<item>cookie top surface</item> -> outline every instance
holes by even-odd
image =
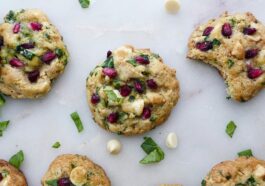
[[[265,161],[261,160],[257,160],[256,158],[252,157],[249,158],[245,157],[241,157],[233,161],[225,161],[215,165],[205,179],[206,185],[207,186],[244,186],[261,185],[265,185]]]
[[[264,25],[257,20],[251,13],[233,14],[233,15],[225,13],[218,18],[210,20],[205,24],[200,25],[192,34],[189,41],[188,46],[189,49],[187,57],[194,59],[200,60],[217,68],[227,83],[227,93],[234,99],[240,101],[246,101],[253,97],[265,84],[265,29]]]
[[[54,182],[54,184],[65,183],[72,184],[75,186],[110,186],[111,184],[109,179],[102,168],[98,165],[94,163],[85,156],[77,155],[66,154],[64,155],[58,156],[50,165],[48,170],[44,176],[42,180],[42,185],[45,186],[51,186]]]
[[[133,135],[144,133],[161,124],[167,119],[172,109],[176,104],[179,97],[179,85],[176,79],[176,72],[164,64],[162,60],[158,55],[153,53],[148,49],[136,49],[131,46],[123,46],[112,52],[109,51],[106,60],[92,71],[87,79],[87,92],[88,102],[96,123],[105,129],[118,134]]]
[[[27,186],[27,182],[25,177],[22,172],[17,169],[4,160],[0,160],[0,185],[3,186]]]
[[[38,10],[33,9],[31,10],[10,11],[4,19],[4,23],[0,25],[0,73],[1,77],[0,82],[0,92],[15,98],[37,98],[46,94],[51,88],[51,81],[63,72],[68,59],[68,52],[57,29],[52,25],[45,14]]]

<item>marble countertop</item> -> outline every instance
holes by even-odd
[[[46,12],[51,20],[59,29],[64,38],[71,55],[71,59],[63,76],[58,79],[49,95],[39,100],[13,100],[8,98],[5,106],[1,111],[0,120],[12,120],[9,128],[0,139],[0,158],[7,159],[21,149],[25,152],[25,161],[21,168],[27,177],[29,186],[37,186],[51,161],[58,155],[64,153],[75,153],[87,155],[94,161],[104,167],[114,186],[151,186],[163,183],[178,183],[188,186],[200,185],[201,181],[213,165],[223,160],[234,159],[239,151],[251,148],[256,157],[265,159],[265,112],[263,104],[265,100],[265,91],[261,91],[255,98],[246,103],[239,103],[226,99],[225,84],[215,69],[203,64],[186,59],[188,37],[197,25],[219,15],[225,11],[234,12],[243,12],[250,11],[261,21],[265,24],[264,6],[265,0],[197,0],[180,0],[181,8],[178,14],[174,15],[167,14],[164,9],[164,0],[93,0],[90,9],[81,9],[78,0],[22,0],[0,0],[0,17],[4,16],[10,9],[31,8],[39,8]],[[162,56],[166,64],[176,69],[181,91],[181,97],[171,116],[164,125],[142,136],[126,137],[108,133],[98,127],[93,121],[86,102],[85,80],[91,70],[105,57],[106,51],[116,48],[124,44],[130,44],[140,48],[149,48]],[[150,136],[164,149],[166,156],[164,160],[158,164],[145,166],[138,163],[145,155],[140,147],[144,136]],[[116,156],[109,155],[106,150],[107,141],[113,138],[120,139],[123,145],[122,152]],[[177,149],[171,150],[166,147],[164,142],[168,132],[175,132],[179,139],[179,145]],[[73,111],[78,111],[83,121],[85,129],[83,133],[78,134],[70,116]],[[227,136],[225,132],[226,125],[230,120],[234,120],[238,127],[232,139]],[[50,148],[55,141],[60,141],[62,145],[59,149]]]

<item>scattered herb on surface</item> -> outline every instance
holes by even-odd
[[[82,8],[88,8],[90,4],[90,0],[79,0],[79,2]]]
[[[144,140],[145,140],[141,146],[141,148],[148,154],[139,162],[142,164],[148,164],[157,163],[164,159],[165,154],[164,154],[163,150],[159,147],[151,137],[145,137]]]
[[[58,141],[54,143],[52,147],[57,149],[58,148],[61,146],[60,141],[59,143]]]
[[[0,137],[3,136],[3,132],[7,129],[8,126],[10,121],[4,121],[0,122]]]
[[[226,133],[232,138],[235,131],[237,127],[235,123],[233,122],[235,121],[231,121],[227,124],[226,129]]]
[[[243,156],[248,157],[252,157],[253,155],[252,150],[250,149],[245,150],[240,152],[238,152],[238,156],[241,157]]]
[[[79,133],[83,131],[84,129],[83,125],[78,113],[76,112],[75,112],[71,114],[71,117],[74,122]]]
[[[19,169],[24,160],[24,154],[22,150],[21,150],[18,152],[10,158],[9,163],[15,167]]]

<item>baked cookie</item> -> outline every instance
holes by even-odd
[[[265,81],[265,29],[264,25],[257,20],[251,13],[238,14],[230,15],[226,12],[217,19],[213,19],[198,27],[192,34],[189,41],[188,46],[189,49],[187,57],[193,59],[200,60],[213,66],[219,70],[227,85],[227,91],[230,97],[238,101],[246,101],[250,99],[265,86]]]
[[[111,52],[107,52],[107,59],[93,70],[87,79],[87,94],[88,102],[96,123],[98,123],[102,128],[118,134],[133,135],[144,133],[163,123],[168,117],[171,111],[178,101],[179,95],[179,85],[176,79],[176,72],[163,63],[162,59],[158,55],[153,53],[148,49],[136,49],[131,46],[123,46]]]
[[[202,182],[202,185],[207,186],[264,186],[265,184],[265,161],[261,160],[258,160],[253,157],[241,157],[233,161],[225,161],[220,163],[213,167],[209,174],[206,177]]]
[[[27,186],[27,182],[25,177],[23,173],[19,170],[4,160],[0,160],[0,185],[3,186]]]
[[[109,179],[102,168],[98,165],[94,163],[85,156],[68,154],[59,156],[52,162],[42,180],[42,186],[52,186],[56,185],[61,186],[110,186],[111,184]]]
[[[38,98],[48,93],[51,88],[53,80],[63,72],[66,64],[67,64],[68,54],[67,50],[58,31],[50,22],[45,14],[38,10],[21,10],[19,11],[10,11],[4,19],[4,23],[0,25],[0,92],[1,92],[14,98]]]

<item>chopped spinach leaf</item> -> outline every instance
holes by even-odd
[[[104,91],[107,95],[109,103],[112,104],[121,104],[123,99],[122,98],[117,96],[113,90],[104,90]]]
[[[113,56],[111,56],[107,58],[102,65],[103,68],[114,68],[114,61]]]
[[[232,138],[235,131],[237,127],[234,122],[235,121],[231,121],[227,124],[226,129],[226,133]]]
[[[24,154],[22,150],[21,150],[18,152],[10,158],[9,163],[15,167],[19,169],[24,160]]]
[[[26,59],[31,60],[32,60],[35,55],[36,54],[34,54],[28,50],[23,48],[23,47],[19,45],[19,46],[16,47],[16,51],[25,57]]]
[[[90,0],[79,0],[79,2],[82,8],[88,8],[90,4]]]
[[[217,39],[213,39],[212,43],[214,47],[215,46],[218,46],[222,43]]]
[[[227,64],[229,69],[234,65],[234,61],[230,59],[228,59]]]
[[[71,117],[74,122],[79,133],[83,131],[84,129],[83,125],[78,113],[76,112],[75,112],[71,114]]]
[[[252,150],[250,149],[245,150],[240,152],[238,152],[238,156],[241,157],[243,156],[248,157],[252,157],[253,155]]]

